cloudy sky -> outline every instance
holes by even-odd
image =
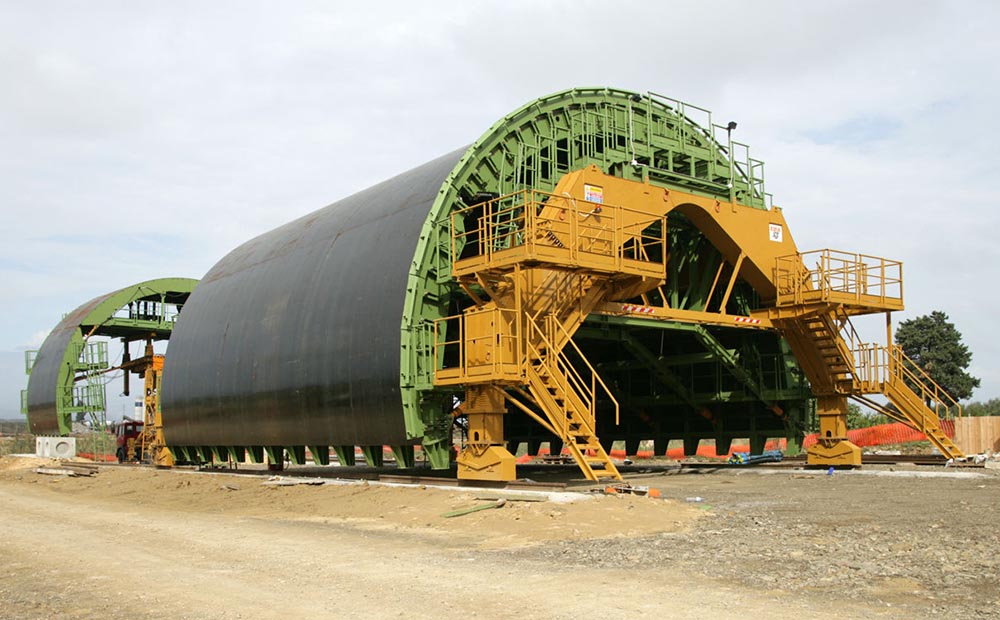
[[[244,240],[476,139],[501,116],[536,97],[574,86],[610,86],[661,93],[712,109],[717,122],[738,121],[737,135],[766,163],[767,189],[775,195],[801,250],[834,247],[904,260],[907,309],[897,320],[943,309],[955,322],[974,354],[972,372],[983,379],[976,400],[1000,396],[1000,347],[992,333],[1000,300],[992,270],[1000,261],[995,236],[1000,229],[1000,156],[992,120],[1000,108],[1000,6],[994,2],[466,2],[20,2],[0,1],[0,206],[3,216],[0,244],[0,417],[17,410],[17,392],[25,383],[20,351],[37,346],[62,315],[93,296],[142,280],[170,276],[201,277],[217,259]]]

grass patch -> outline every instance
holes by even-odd
[[[35,454],[35,436],[30,434],[20,434],[14,436],[0,437],[0,457],[12,454]]]

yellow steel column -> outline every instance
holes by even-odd
[[[167,447],[164,439],[162,419],[160,404],[160,387],[164,359],[163,355],[153,355],[149,353],[150,363],[144,372],[145,395],[144,402],[145,407],[142,458],[147,459],[153,464],[162,467],[172,467],[175,463],[173,455]]]
[[[462,408],[468,417],[468,436],[467,441],[457,458],[458,477],[462,479],[493,480],[516,480],[516,459],[504,446],[503,417],[506,412],[506,403],[501,388],[487,384],[468,386]]]
[[[886,337],[887,349],[891,350],[893,343],[892,322],[891,311],[887,311],[885,314],[886,318]]]
[[[807,454],[807,461],[808,465],[839,466],[861,466],[861,449],[847,439],[847,397],[840,395],[827,395],[817,397],[817,414],[819,418],[819,436],[816,444],[809,447]]]

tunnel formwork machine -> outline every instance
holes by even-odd
[[[124,395],[129,396],[131,374],[138,374],[143,380],[143,398],[144,418],[153,423],[146,426],[147,440],[139,444],[145,461],[172,465],[172,457],[166,449],[160,432],[159,444],[154,443],[158,401],[158,380],[163,364],[163,357],[153,353],[153,343],[169,339],[182,307],[197,284],[196,280],[181,278],[162,278],[142,282],[96,297],[65,315],[43,342],[39,350],[26,352],[25,370],[28,376],[28,388],[22,391],[22,412],[27,416],[30,431],[35,434],[66,435],[72,432],[73,417],[78,416],[89,417],[94,430],[103,429],[106,422],[107,406],[106,387],[110,372],[122,371]],[[109,360],[108,339],[121,340],[123,355],[121,362]],[[130,344],[134,342],[145,343],[145,353],[141,358],[129,359]]]
[[[748,438],[755,452],[772,436],[798,446],[814,404],[821,434],[808,456],[810,464],[860,465],[860,450],[846,439],[847,398],[855,398],[921,430],[949,457],[961,454],[940,429],[940,418],[957,406],[892,345],[890,313],[903,308],[901,263],[831,250],[801,253],[764,187],[763,164],[706,110],[664,96],[607,89],[574,89],[540,99],[506,116],[471,145],[258,237],[232,252],[208,272],[186,306],[164,369],[164,432],[172,450],[186,460],[219,457],[261,460],[264,454],[304,462],[307,447],[317,463],[328,463],[330,445],[344,462],[353,463],[354,446],[361,446],[370,464],[381,464],[381,445],[391,446],[401,466],[411,465],[417,443],[433,468],[448,467],[454,418],[468,420],[457,461],[460,478],[511,479],[516,475],[512,451],[525,442],[533,455],[546,441],[554,453],[567,448],[588,479],[621,477],[608,454],[612,442],[622,441],[631,455],[647,440],[659,455],[677,438],[692,455],[702,439],[714,440],[718,453],[727,453],[733,438]],[[886,315],[886,345],[860,343],[849,320],[862,314]]]

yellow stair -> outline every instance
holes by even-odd
[[[911,361],[896,344],[889,347],[873,347],[877,354],[862,355],[859,370],[859,391],[862,396],[859,400],[891,418],[908,425],[925,435],[932,444],[947,458],[964,459],[966,454],[943,432],[939,411],[944,414],[951,410],[961,411],[961,407]],[[863,394],[881,393],[895,406],[894,410],[866,399]],[[919,395],[909,384],[918,385]]]
[[[902,308],[901,267],[894,261],[827,250],[779,258],[775,274],[778,290],[774,321],[786,338],[817,396],[848,396],[923,433],[947,458],[962,459],[965,455],[942,430],[940,414],[961,410],[960,406],[893,344],[886,347],[861,342],[850,320],[850,316],[894,311]],[[893,409],[867,398],[871,394],[882,394],[894,405]],[[817,268],[810,271],[803,259],[807,255],[819,256]]]
[[[891,381],[887,382],[884,393],[897,409],[915,429],[923,433],[938,449],[946,458],[960,459],[965,457],[964,453],[942,430],[940,417],[922,402],[913,390],[906,385],[901,378],[894,377]]]
[[[960,406],[950,400],[939,386],[913,366],[913,371],[906,367],[913,364],[907,360],[898,346],[884,347],[869,344],[854,350],[841,334],[832,330],[836,320],[832,315],[805,317],[784,328],[786,337],[817,395],[840,394],[852,397],[868,406],[921,432],[948,458],[960,459],[966,456],[943,431],[938,411],[943,414]],[[893,410],[863,397],[878,393],[886,397],[897,409]],[[908,385],[907,381],[918,386],[923,398]],[[933,403],[933,408],[928,406],[925,399]]]
[[[613,183],[622,182],[605,176],[596,168],[566,175],[553,193],[526,190],[452,212],[452,250],[463,257],[452,264],[452,274],[475,304],[460,316],[435,321],[435,384],[462,386],[484,406],[475,406],[476,430],[461,452],[459,476],[498,479],[509,474],[513,458],[503,445],[502,407],[482,397],[488,385],[564,442],[588,480],[622,477],[596,436],[595,393],[600,386],[617,414],[618,404],[571,339],[586,317],[601,303],[636,297],[663,284],[667,251],[662,192],[633,182],[630,194],[623,193],[636,209],[587,199],[588,174]],[[461,362],[445,367],[440,362],[449,357],[442,349],[451,346]],[[572,346],[582,369],[575,369],[562,350]]]
[[[534,321],[530,321],[527,332],[529,344],[525,376],[531,398],[543,413],[552,432],[559,437],[568,448],[587,479],[593,481],[603,478],[622,479],[620,474],[610,457],[601,445],[596,434],[595,402],[597,386],[603,387],[617,411],[617,403],[593,369],[568,337],[565,328],[549,315],[544,322],[547,328],[544,332]],[[559,347],[550,346],[558,335],[563,335],[583,361],[590,375],[589,382],[577,371]]]
[[[569,450],[587,479],[593,482],[605,477],[620,480],[621,476],[610,457],[599,442],[594,429],[595,421],[593,414],[584,406],[581,397],[566,386],[568,379],[565,375],[557,376],[548,371],[548,365],[541,362],[536,365],[531,365],[527,373],[528,386],[533,398],[543,412],[558,436]]]
[[[850,347],[840,335],[832,318],[825,314],[803,317],[786,333],[786,337],[815,390],[822,392],[850,394],[853,390],[853,356]]]

